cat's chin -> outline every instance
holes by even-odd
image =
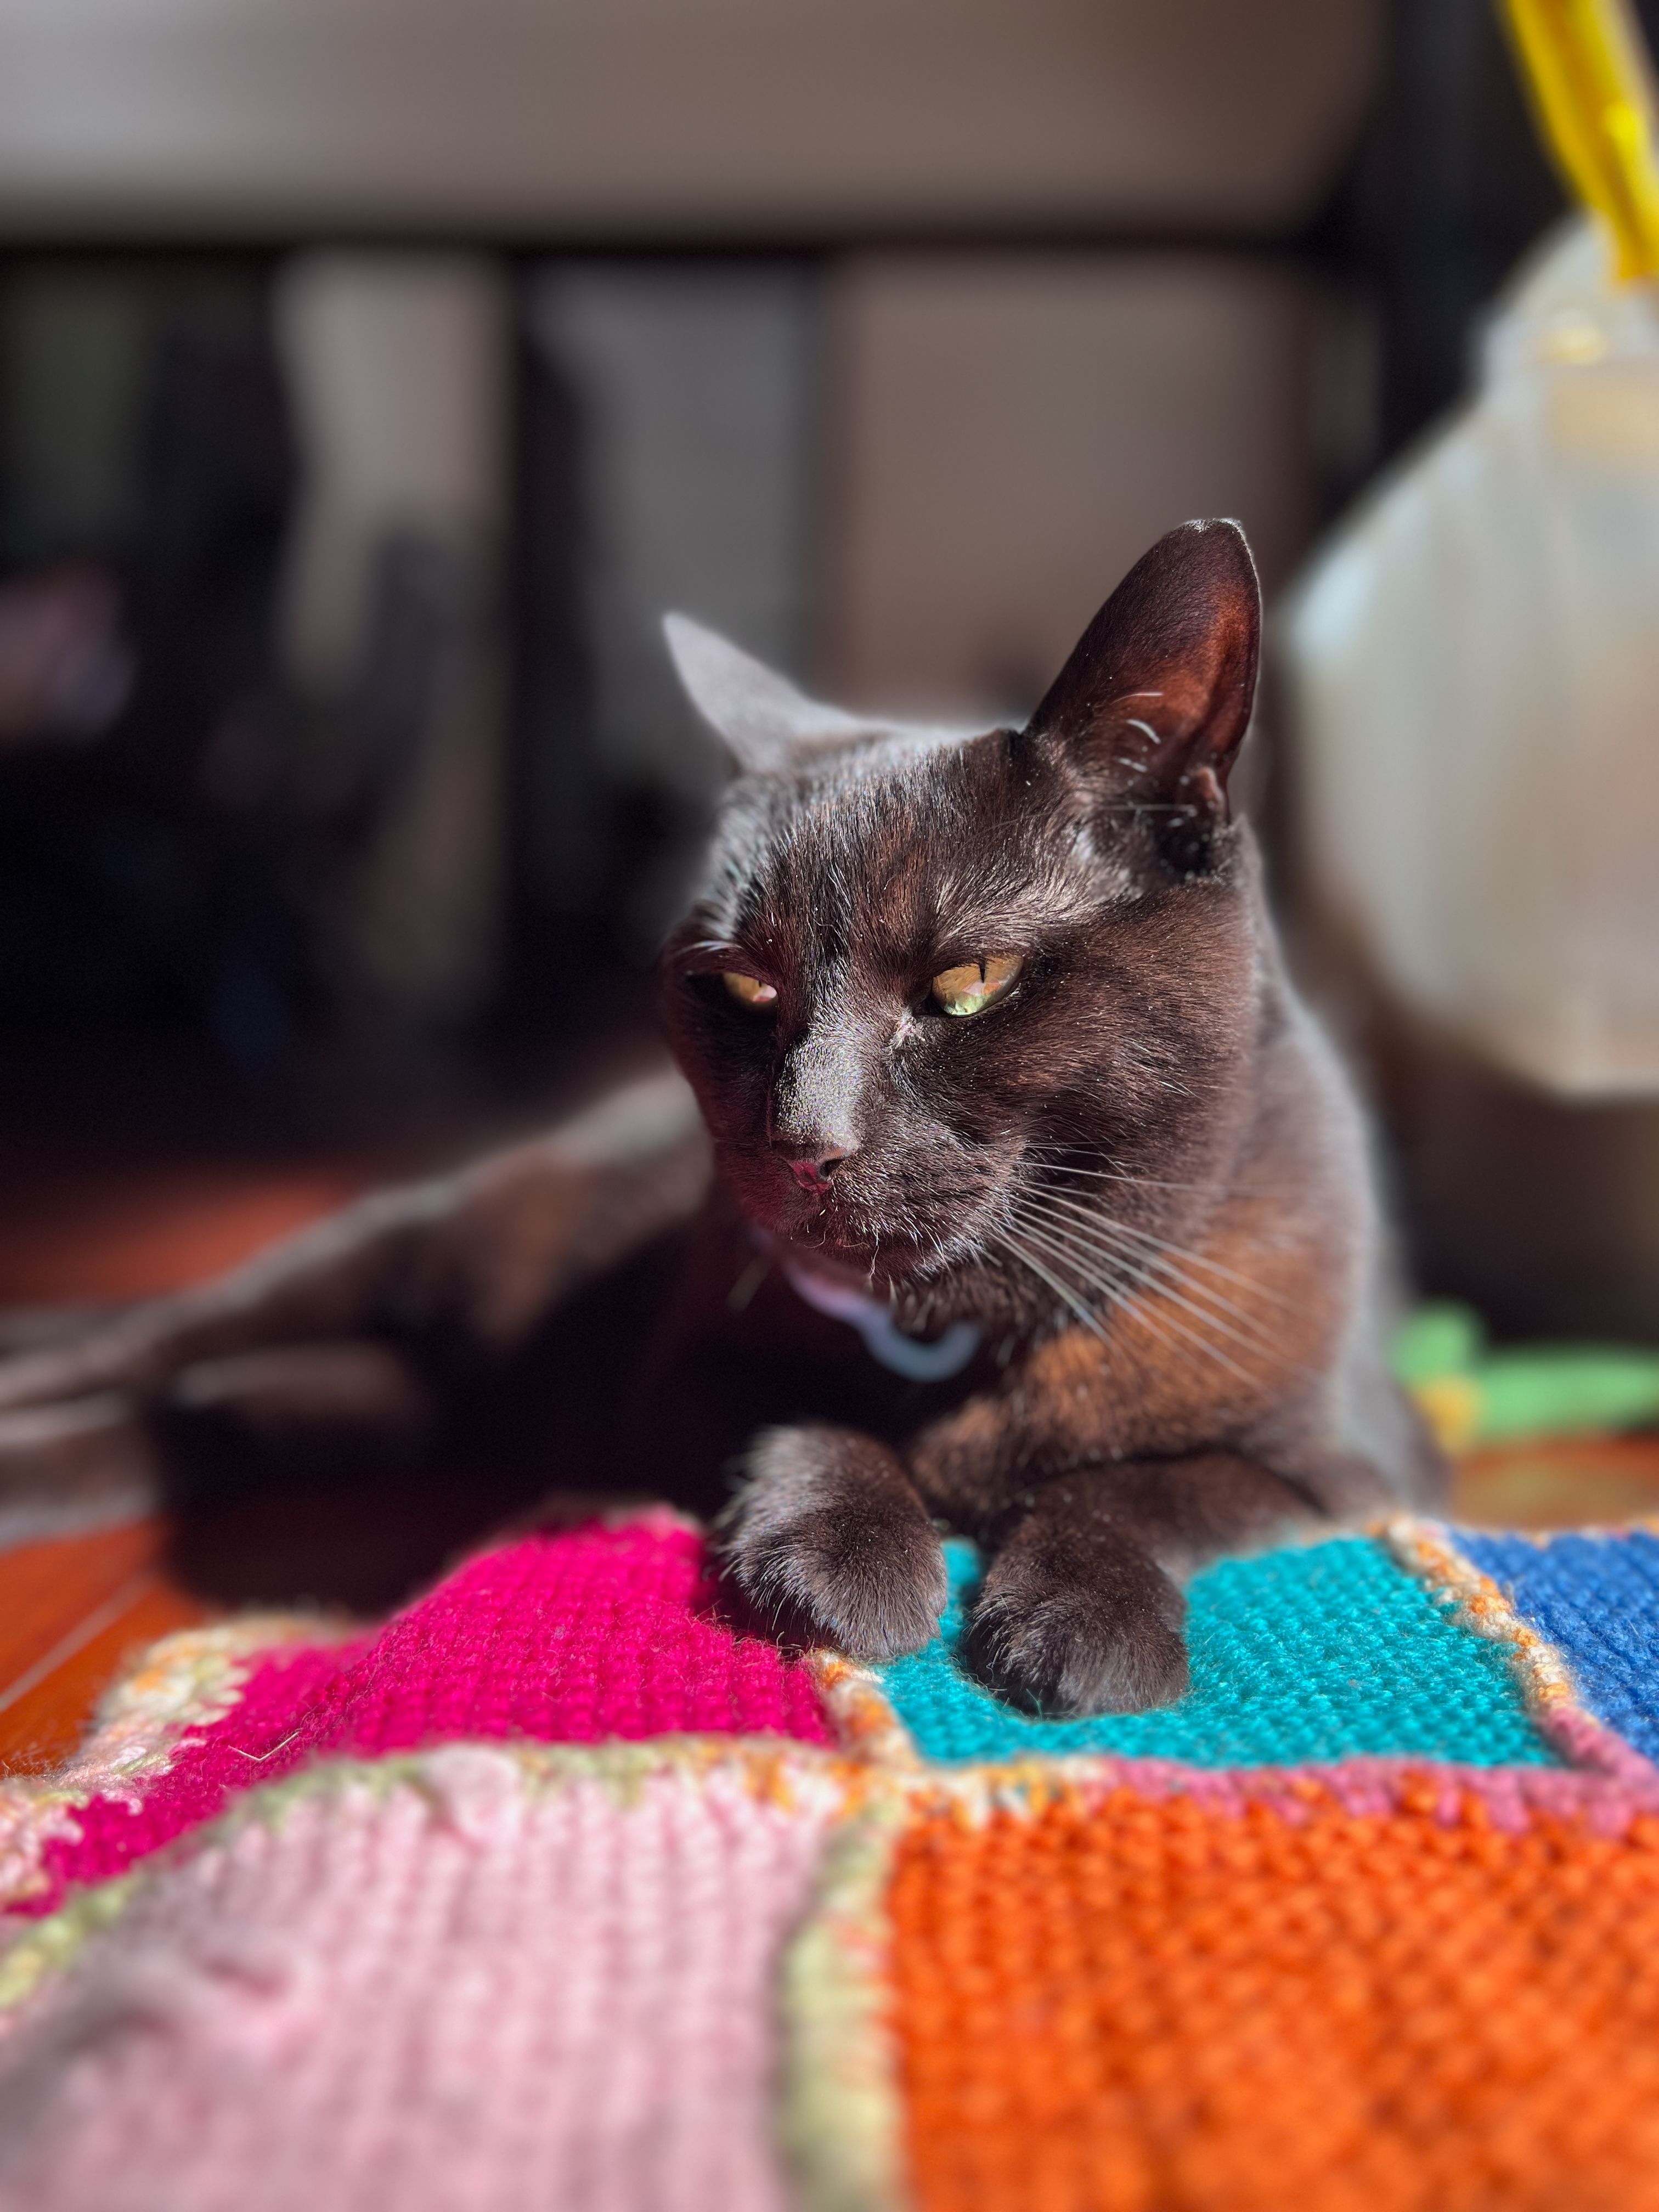
[[[766,1240],[799,1267],[849,1286],[854,1285],[866,1292],[901,1291],[908,1287],[921,1290],[957,1272],[968,1261],[954,1258],[936,1242],[891,1237],[862,1239],[827,1233],[821,1223],[793,1232],[766,1235]]]
[[[840,1237],[816,1227],[775,1237],[774,1243],[792,1261],[807,1271],[866,1288],[906,1279],[918,1271],[927,1256],[921,1246],[905,1244],[896,1240],[866,1240]]]

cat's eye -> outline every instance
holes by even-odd
[[[729,994],[745,1006],[757,1010],[769,1008],[775,1003],[778,994],[776,988],[742,971],[722,971],[721,980]]]
[[[1019,976],[1024,963],[1018,955],[991,953],[981,959],[953,966],[933,975],[931,992],[936,1004],[944,1013],[958,1018],[977,1015],[1007,993]]]

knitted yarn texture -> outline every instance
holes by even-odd
[[[1192,1692],[1165,1713],[1062,1724],[1008,1711],[964,1677],[953,1655],[978,1561],[952,1546],[953,1604],[929,1650],[879,1670],[782,1652],[726,1619],[696,1530],[660,1513],[495,1544],[383,1625],[341,1636],[304,1620],[250,1620],[167,1640],[112,1692],[81,1753],[58,1773],[0,1782],[0,2212],[1459,2212],[1659,2208],[1659,1541],[1644,1531],[1532,1540],[1406,1524],[1214,1567],[1191,1589]]]

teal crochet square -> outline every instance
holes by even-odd
[[[1528,1719],[1504,1650],[1461,1626],[1372,1539],[1347,1537],[1212,1565],[1188,1587],[1192,1688],[1178,1704],[1153,1712],[1074,1721],[1048,1721],[1012,1710],[960,1672],[954,1657],[981,1565],[974,1546],[957,1539],[946,1544],[952,1593],[939,1635],[926,1650],[878,1669],[890,1702],[924,1757],[944,1762],[1008,1760],[1028,1755],[1090,1753],[1166,1759],[1210,1767],[1297,1764],[1362,1755],[1405,1754],[1483,1765],[1558,1765],[1564,1763]]]

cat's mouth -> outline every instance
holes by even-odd
[[[1001,1180],[994,1176],[970,1176],[942,1189],[936,1174],[924,1190],[921,1178],[871,1170],[835,1179],[824,1188],[811,1192],[784,1181],[773,1163],[738,1154],[728,1164],[729,1182],[754,1230],[807,1262],[825,1263],[878,1291],[937,1282],[959,1269],[982,1264],[985,1228],[994,1219]]]
[[[945,1273],[975,1257],[972,1239],[960,1232],[910,1224],[901,1226],[876,1223],[832,1199],[815,1212],[774,1232],[787,1249],[810,1263],[817,1262],[875,1287],[896,1287],[905,1281]]]
[[[838,1233],[821,1221],[795,1229],[784,1239],[791,1251],[820,1259],[842,1271],[855,1273],[865,1279],[893,1279],[915,1272],[935,1247],[914,1237]]]

